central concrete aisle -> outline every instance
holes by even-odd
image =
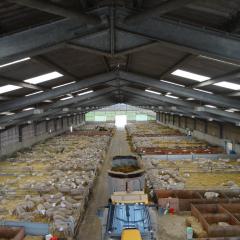
[[[111,165],[111,160],[113,156],[120,155],[131,155],[132,153],[128,144],[127,138],[125,130],[117,130],[112,140],[107,154],[106,159],[103,165],[99,176],[98,177],[96,184],[93,191],[92,197],[89,203],[83,222],[81,225],[79,233],[78,240],[101,240],[101,225],[99,220],[96,215],[98,208],[106,205],[109,199],[108,192],[108,183],[107,172]]]

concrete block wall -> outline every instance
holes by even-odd
[[[204,121],[200,119],[196,119],[196,130],[201,132],[205,132],[205,122]]]
[[[54,132],[54,120],[50,120],[48,123],[48,132],[50,133]]]
[[[187,123],[186,123],[188,128],[191,129],[195,129],[195,119],[189,118],[186,119]]]
[[[178,129],[184,133],[186,133],[186,128],[191,129],[193,133],[192,135],[197,138],[204,140],[212,144],[220,146],[226,148],[227,143],[229,142],[233,144],[233,149],[236,153],[240,154],[240,127],[234,125],[229,123],[211,122],[206,120],[181,116],[173,115],[165,113],[158,112],[156,116],[156,120],[161,123],[165,124],[171,127]]]
[[[18,143],[19,141],[19,131],[18,127],[12,127],[5,131],[2,131],[0,135],[0,143],[1,149],[7,149],[10,144],[14,145]]]
[[[221,138],[220,129],[220,124],[215,122],[208,122],[208,129],[207,133],[212,136],[214,136],[220,138]]]
[[[27,148],[39,142],[63,133],[70,130],[70,126],[76,127],[84,123],[84,118],[85,120],[84,114],[79,114],[72,117],[70,116],[61,118],[49,120],[49,121],[45,120],[40,122],[34,122],[30,124],[26,124],[17,126],[13,126],[3,130],[0,130],[0,157],[6,156],[11,154],[22,149]]]
[[[36,123],[36,135],[42,135],[46,133],[46,122],[39,122],[41,123]]]
[[[68,125],[69,121],[67,117],[64,117],[63,120],[63,126],[69,126],[69,123]]]
[[[56,129],[57,131],[61,129],[62,127],[62,119],[56,119]]]
[[[34,138],[34,124],[29,124],[31,125],[20,126],[22,132],[21,136],[22,134],[22,138],[21,142],[25,142],[29,140],[27,139],[31,139]]]
[[[181,128],[185,128],[186,127],[185,124],[186,123],[185,119],[186,121],[185,117],[181,117],[183,118],[180,118],[180,126]],[[168,122],[168,124],[169,124],[169,123]]]

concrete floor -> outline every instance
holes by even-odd
[[[186,216],[182,216],[174,215],[173,216],[169,215],[165,215],[163,216],[159,216],[158,220],[159,228],[158,239],[161,240],[185,240],[186,238],[186,227],[185,222]]]
[[[101,223],[96,215],[98,208],[106,205],[109,199],[108,192],[108,187],[107,172],[111,165],[111,160],[113,156],[120,155],[131,155],[132,153],[130,149],[126,138],[126,134],[125,130],[117,130],[113,138],[109,147],[109,150],[107,154],[106,159],[103,165],[99,176],[98,177],[90,202],[83,221],[81,225],[79,233],[78,240],[101,240]]]

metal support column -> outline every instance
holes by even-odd
[[[67,126],[68,128],[70,124],[69,123],[69,117],[67,117]]]
[[[198,119],[194,118],[194,128],[193,126],[194,129],[192,130],[196,130],[197,120]]]
[[[187,117],[185,117],[185,130],[188,126],[187,121]]]
[[[18,130],[19,142],[22,142],[23,141],[23,137],[22,132],[23,127],[21,124],[19,127],[18,125]]]
[[[208,132],[208,121],[205,120],[204,122],[205,124],[204,129],[204,133],[207,134]]]
[[[35,138],[37,135],[37,125],[38,123],[37,122],[33,122],[33,126],[34,134]]]
[[[0,154],[1,156],[2,148],[2,132],[4,131],[0,130]]]
[[[113,7],[111,7],[110,12],[111,10],[110,15],[110,41],[111,47],[110,45],[111,51],[111,52],[112,57],[115,53],[115,46],[116,42],[115,31],[115,8]]]
[[[53,119],[54,126],[54,130],[56,133],[57,129],[57,120],[55,119]]]
[[[64,127],[64,125],[63,118],[59,119],[61,120],[61,129],[65,128]]]
[[[224,135],[223,137],[224,127],[222,123],[219,123],[219,138],[222,139],[223,139]]]

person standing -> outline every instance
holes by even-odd
[[[192,131],[189,129],[187,133],[187,136],[190,141],[192,138]]]

